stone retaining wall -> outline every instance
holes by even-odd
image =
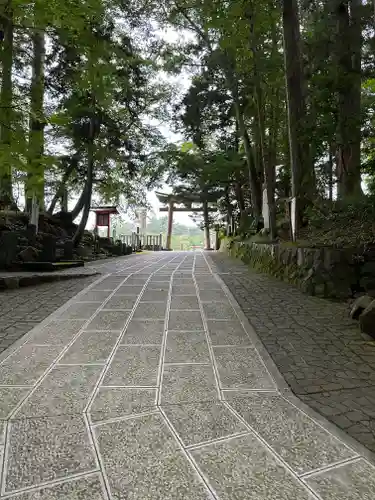
[[[360,292],[366,292],[371,295],[375,295],[375,252],[362,249],[339,249],[326,247],[320,248],[299,247],[291,243],[259,243],[226,239],[222,241],[220,250],[225,252],[234,257],[238,258],[258,271],[266,272],[282,280],[297,284],[304,292],[321,297],[341,299],[349,298]]]

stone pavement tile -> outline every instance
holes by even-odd
[[[119,277],[116,277],[105,279],[93,286],[92,289],[94,291],[104,291],[108,290],[112,291],[120,285],[124,279],[125,278],[121,276],[117,276]]]
[[[231,390],[226,389],[222,390],[223,400],[226,401],[230,402],[231,400],[244,397],[248,397],[253,396],[254,392],[258,392],[250,389],[239,389]],[[272,395],[279,395],[278,391],[277,391],[276,387],[272,390],[262,390],[258,393],[266,393]]]
[[[166,290],[154,290],[146,289],[142,296],[142,300],[144,301],[155,302],[159,302],[166,301],[168,298],[169,292],[169,288],[164,289]]]
[[[85,320],[59,320],[57,321],[52,321],[42,328],[37,328],[34,332],[30,334],[27,340],[27,344],[48,345],[67,345],[85,324]]]
[[[99,306],[97,302],[77,303],[73,304],[61,313],[59,317],[64,320],[73,319],[82,319],[87,320],[95,313]]]
[[[176,442],[160,415],[151,415],[134,419],[101,425],[95,428],[101,454],[108,479],[113,500],[122,500],[126,498],[134,500],[152,500],[156,499],[171,500],[209,500],[209,496],[189,462],[179,450]]]
[[[123,338],[120,344],[152,344],[161,345],[164,331],[165,327],[165,320],[138,320],[132,319],[129,323],[127,327]]]
[[[173,283],[172,290],[172,296],[187,295],[191,295],[196,296],[196,290],[195,286],[191,285],[174,285]]]
[[[160,357],[160,347],[148,346],[119,346],[119,347],[111,363],[108,371],[104,379],[103,385],[124,386],[156,386],[157,380],[157,375]]]
[[[197,297],[192,296],[188,295],[190,296],[180,296],[172,297],[171,304],[171,309],[173,310],[177,310],[181,309],[184,310],[199,310],[199,306]]]
[[[165,317],[167,304],[165,300],[165,302],[140,302],[135,310],[134,315],[133,314],[134,319],[164,319]]]
[[[112,297],[111,297],[107,303],[105,304],[105,308],[108,309],[115,309],[132,310],[134,306],[137,299],[137,297],[132,295],[130,296],[120,295],[116,295]]]
[[[4,421],[0,421],[0,449],[3,444],[4,446],[5,436],[5,432],[6,422]],[[1,455],[1,450],[0,453]]]
[[[143,286],[128,285],[124,285],[119,287],[117,291],[115,292],[114,296],[123,295],[131,295],[136,297],[137,296],[142,292],[143,288]]]
[[[144,281],[144,282],[151,278],[151,272],[147,273],[147,272],[144,273],[138,273],[130,278],[131,279],[133,278],[139,280]]]
[[[93,421],[107,420],[112,418],[121,417],[133,414],[144,413],[155,409],[156,389],[123,388],[101,387],[98,392],[92,405],[90,413]]]
[[[192,276],[188,277],[178,277],[174,276],[173,279],[173,285],[176,286],[189,286],[194,287],[195,285],[194,281]]]
[[[170,311],[168,326],[168,330],[183,331],[200,331],[204,330],[203,323],[200,311]]]
[[[238,433],[247,431],[247,429],[222,403],[213,401],[200,403],[177,405],[171,405],[163,407],[164,411],[174,427],[184,445],[188,446],[204,442],[221,438]]]
[[[6,419],[14,409],[21,400],[26,396],[30,389],[26,388],[9,387],[5,388],[6,387],[0,387],[0,419]]]
[[[197,282],[199,290],[199,292],[204,291],[220,291],[222,290],[222,286],[215,280],[210,281],[212,282]]]
[[[130,314],[130,311],[111,311],[103,309],[99,312],[96,315],[87,326],[85,330],[98,330],[96,331],[105,330],[113,330],[122,331]]]
[[[107,497],[103,490],[100,479],[99,474],[94,474],[87,477],[84,477],[54,486],[50,486],[13,496],[11,498],[15,500],[88,500],[106,500]]]
[[[274,390],[275,386],[271,377],[261,360],[257,352],[252,348],[224,347],[214,347],[214,353],[217,365],[222,388],[227,388],[238,389],[242,388],[262,390]]]
[[[10,422],[8,431],[9,447],[8,451],[7,468],[5,479],[5,492],[9,493],[18,489],[35,485],[45,482],[64,478],[74,474],[92,471],[97,466],[84,421],[82,416],[64,415],[57,417],[22,419]]]
[[[135,277],[132,276],[127,279],[123,284],[125,285],[144,286],[147,280],[147,278],[142,278],[137,275],[133,276]]]
[[[227,303],[223,302],[219,302],[205,303],[203,305],[204,314],[208,320],[236,320],[237,316],[235,311],[227,300]]]
[[[199,283],[212,283],[216,284],[218,283],[214,276],[210,273],[204,270],[208,268],[203,268],[202,272],[195,273],[195,278],[198,284]]]
[[[307,484],[325,500],[372,500],[375,496],[375,468],[362,459],[360,460],[316,474],[309,476],[306,480]]]
[[[61,352],[63,346],[36,346],[26,344],[18,349],[18,350],[0,364],[0,385],[34,385],[37,381]]]
[[[216,289],[212,290],[200,290],[199,292],[200,298],[202,302],[227,302],[228,298],[223,289]]]
[[[210,484],[221,500],[314,500],[309,492],[287,469],[280,465],[263,444],[255,436],[249,435],[210,445],[190,451],[198,465],[207,478]]]
[[[108,298],[108,297],[112,292],[108,290],[107,291],[89,290],[84,294],[79,297],[77,301],[80,302],[99,302],[101,303]]]
[[[56,366],[46,377],[40,385],[35,391],[26,401],[16,413],[15,418],[28,417],[39,417],[68,414],[75,414],[82,413],[88,401],[90,395],[93,390],[102,370],[102,366]]]
[[[184,364],[180,365],[165,365],[164,370],[162,383],[161,400],[161,404],[175,404],[196,402],[203,401],[216,401],[218,397],[213,370],[210,365],[203,365]]]
[[[106,363],[107,360],[120,334],[118,331],[83,331],[71,346],[60,361],[60,363],[74,364],[97,363]]]
[[[281,456],[296,473],[302,474],[318,468],[327,466],[332,463],[354,457],[355,453],[296,408],[280,396],[269,393],[250,393],[231,399],[230,404],[259,435],[264,439],[273,450]]]
[[[168,331],[165,356],[165,363],[210,363],[210,359],[208,347],[204,331],[199,332],[197,331],[190,332]]]
[[[149,282],[145,288],[145,292],[160,292],[169,293],[170,287],[170,281],[157,281],[153,282]]]
[[[239,320],[235,321],[227,320],[229,321],[222,321],[208,320],[207,325],[210,338],[212,345],[216,346],[225,345],[236,345],[251,346],[252,344],[247,334]]]

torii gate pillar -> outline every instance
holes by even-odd
[[[167,231],[166,248],[167,250],[171,250],[171,241],[172,233],[173,219],[174,203],[171,199],[169,202],[168,209],[168,222]]]
[[[209,214],[208,205],[207,201],[203,201],[203,207],[204,225],[205,245],[205,250],[212,250],[211,246],[210,237],[209,218]]]

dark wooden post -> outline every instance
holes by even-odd
[[[172,235],[173,217],[174,203],[171,199],[171,201],[169,201],[168,214],[168,224],[167,233],[166,248],[167,250],[171,250],[171,239]]]

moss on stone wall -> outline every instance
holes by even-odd
[[[294,244],[272,243],[260,243],[252,241],[244,241],[224,239],[221,245],[221,250],[234,258],[238,258],[255,270],[269,274],[281,280],[297,285],[306,293],[317,296],[335,299],[345,299],[351,297],[361,281],[361,269],[358,265],[358,254],[353,250],[341,250],[330,248],[310,248],[306,246],[300,247]]]

